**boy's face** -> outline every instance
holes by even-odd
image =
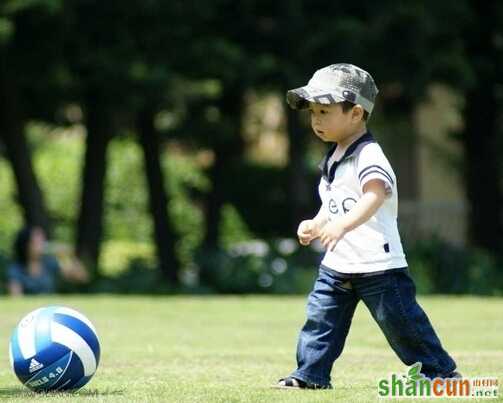
[[[326,142],[331,142],[344,143],[344,140],[353,135],[366,125],[362,119],[363,110],[360,106],[356,106],[349,110],[344,112],[340,104],[333,104],[327,105],[314,103],[310,102],[308,108],[311,118],[311,125],[314,132],[319,138]]]

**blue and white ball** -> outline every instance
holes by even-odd
[[[50,306],[35,310],[24,317],[15,329],[11,337],[9,349],[11,365],[18,379],[26,386],[34,391],[75,390],[87,384],[96,371],[100,357],[100,348],[96,330],[92,324],[84,315],[70,308],[59,306]]]

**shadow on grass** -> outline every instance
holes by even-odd
[[[75,391],[63,391],[41,392],[35,392],[31,391],[24,387],[12,387],[10,388],[0,388],[0,398],[17,398],[21,397],[32,398],[39,396],[81,396],[88,397],[97,396],[95,397],[104,396],[119,396],[124,394],[124,390],[120,389],[115,390],[103,389],[104,390],[96,389],[86,389]]]

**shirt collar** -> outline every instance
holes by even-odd
[[[322,173],[323,178],[325,178],[330,184],[333,180],[337,167],[346,159],[352,156],[358,148],[361,145],[369,143],[376,142],[376,141],[370,131],[367,131],[350,145],[342,157],[339,161],[335,161],[330,168],[330,172],[328,166],[330,158],[333,154],[337,147],[337,142],[331,147],[326,155],[320,163],[319,167]]]

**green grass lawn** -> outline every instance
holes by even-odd
[[[294,391],[274,390],[269,387],[280,377],[288,374],[294,367],[297,334],[304,320],[305,297],[131,297],[100,296],[78,297],[56,296],[40,298],[1,299],[0,333],[0,399],[21,402],[44,399],[61,402],[97,401],[112,402],[249,402],[361,402],[377,400],[376,380],[393,371],[405,372],[405,366],[397,359],[363,305],[359,305],[344,352],[332,371],[334,391]],[[22,316],[34,309],[49,304],[67,305],[84,313],[93,321],[98,330],[102,349],[102,357],[97,373],[87,386],[75,394],[36,395],[24,388],[11,371],[8,360],[8,339],[13,328]],[[461,372],[466,376],[486,375],[503,377],[503,299],[490,298],[420,297],[420,301],[432,320],[444,345],[457,361]]]

